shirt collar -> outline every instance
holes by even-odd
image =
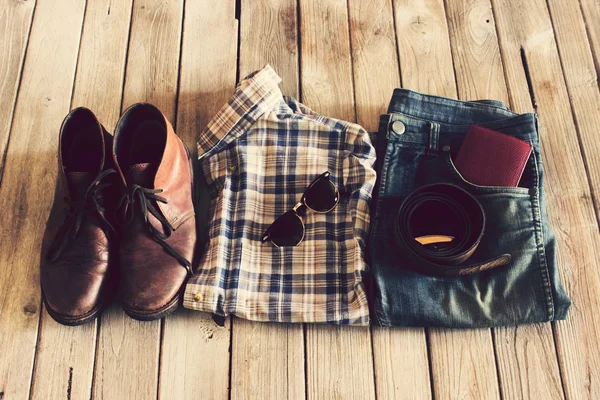
[[[233,95],[212,119],[205,130],[201,133],[197,143],[199,160],[220,150],[223,146],[235,140],[260,118],[264,114],[274,109],[283,98],[279,85],[281,79],[268,63],[263,69],[254,72],[242,80],[237,86]]]

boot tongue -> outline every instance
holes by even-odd
[[[152,163],[143,163],[131,165],[125,175],[126,180],[128,184],[136,184],[148,188],[153,188],[154,184],[154,180],[157,169],[156,164]]]
[[[84,196],[91,183],[95,177],[94,173],[90,172],[66,172],[66,178],[68,186],[70,192],[78,198]]]

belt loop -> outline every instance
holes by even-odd
[[[433,156],[438,156],[439,141],[439,137],[440,125],[435,122],[429,122],[429,146],[427,154]]]
[[[390,114],[382,114],[380,117],[378,133],[382,137],[388,138],[389,130],[391,129],[390,125],[392,119]]]

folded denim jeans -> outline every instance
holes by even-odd
[[[555,237],[545,210],[544,183],[537,118],[533,113],[517,114],[509,110],[502,102],[490,100],[462,101],[422,94],[402,89],[395,89],[387,114],[381,116],[376,140],[378,183],[371,230],[369,253],[371,264],[371,315],[374,323],[383,326],[431,326],[465,328],[503,326],[565,319],[571,303],[561,284],[557,267]],[[485,212],[485,231],[478,246],[468,263],[482,261],[505,254],[510,254],[510,262],[504,266],[464,276],[436,276],[423,272],[401,251],[394,234],[396,215],[404,198],[418,188],[433,183],[449,183],[463,188],[480,202]],[[518,187],[479,186],[465,180],[452,162],[471,123],[477,124],[518,138],[530,143],[533,150]]]

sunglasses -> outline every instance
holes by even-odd
[[[262,243],[269,241],[278,247],[287,246],[297,246],[302,242],[305,232],[305,227],[301,216],[308,209],[318,213],[327,213],[334,209],[339,200],[339,194],[337,186],[329,180],[330,172],[326,171],[314,180],[305,191],[300,202],[299,202],[289,211],[282,215],[273,222],[265,232],[261,240]]]

